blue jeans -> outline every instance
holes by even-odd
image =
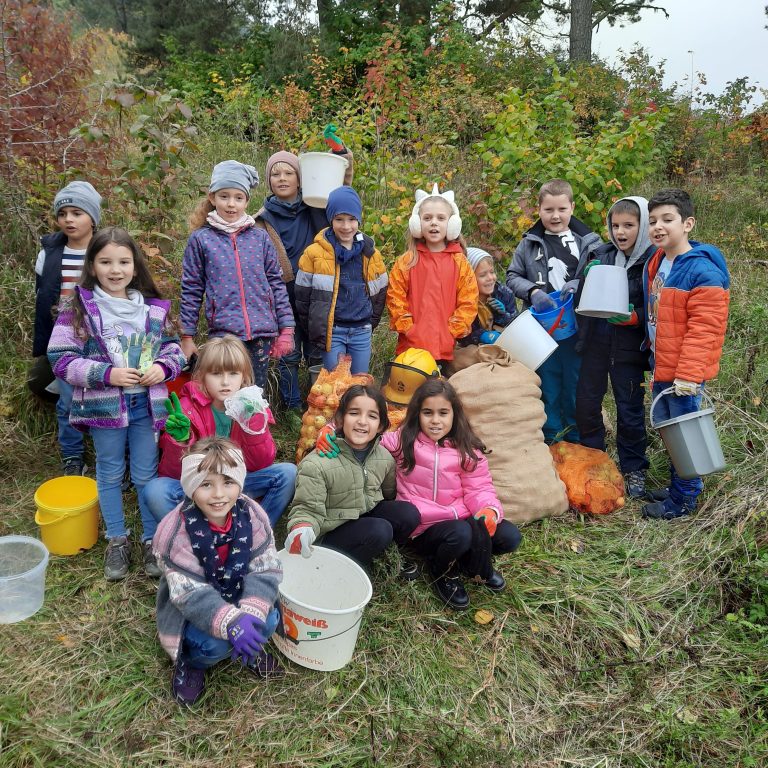
[[[122,484],[125,468],[126,442],[130,450],[130,475],[137,492],[143,529],[142,540],[151,540],[158,524],[144,501],[143,488],[157,475],[158,455],[157,436],[150,413],[148,396],[146,392],[125,395],[129,424],[126,428],[90,428],[96,455],[96,477],[100,510],[106,526],[107,539],[127,535],[122,499]]]
[[[62,459],[73,457],[83,458],[84,448],[84,437],[82,433],[69,424],[69,420],[73,391],[73,386],[63,379],[57,378],[57,383],[59,391],[59,396],[55,406],[58,423],[58,439]]]
[[[331,347],[329,351],[323,353],[323,366],[330,371],[334,370],[338,364],[338,358],[340,354],[351,354],[351,374],[368,373],[371,354],[372,327],[370,323],[362,326],[352,327],[334,326],[332,332]]]
[[[558,342],[558,349],[535,371],[541,380],[541,391],[546,415],[546,419],[543,430],[545,440],[548,444],[561,439],[576,443],[580,442],[576,420],[576,394],[582,357],[575,350],[578,334],[572,336]]]
[[[249,497],[258,500],[268,517],[273,528],[293,497],[297,470],[295,464],[279,463],[247,474],[243,491]],[[183,501],[184,493],[180,481],[169,477],[156,477],[144,487],[144,500],[153,518],[158,522]]]
[[[230,656],[232,652],[232,644],[227,640],[214,637],[199,629],[188,621],[185,626],[181,654],[191,667],[199,669],[207,669]],[[280,614],[277,608],[273,608],[267,616],[266,625],[266,631],[267,637],[271,636],[277,627],[280,619]]]
[[[701,400],[701,394],[693,396],[677,396],[673,394],[667,394],[660,399],[653,410],[653,419],[656,423],[700,410]],[[688,479],[683,479],[678,476],[672,463],[670,461],[670,495],[669,499],[675,506],[684,507],[691,510],[695,507],[697,499],[703,489],[703,480],[699,477]],[[654,398],[664,390],[672,386],[671,382],[653,382],[652,397]]]
[[[280,397],[286,408],[302,408],[302,398],[299,383],[298,370],[303,357],[309,366],[320,364],[322,360],[322,353],[304,334],[301,328],[297,323],[294,334],[294,351],[280,358],[278,365]]]

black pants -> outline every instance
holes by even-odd
[[[426,559],[433,575],[440,576],[448,571],[452,563],[457,562],[460,566],[462,558],[470,551],[472,536],[470,524],[465,520],[449,520],[432,525],[412,541],[417,553]],[[521,533],[515,525],[503,519],[498,525],[495,534],[491,539],[493,555],[508,553],[517,549],[521,540]]]
[[[380,502],[368,513],[360,516],[357,520],[351,520],[324,535],[317,543],[350,556],[366,568],[370,568],[373,560],[382,554],[392,541],[398,544],[404,544],[420,522],[419,510],[410,502],[394,500],[385,500]]]
[[[617,412],[617,426],[616,441],[620,468],[623,473],[647,469],[649,465],[646,455],[647,439],[645,424],[644,390],[644,367],[640,364],[617,362],[611,363],[610,357],[604,348],[587,348],[583,353],[576,399],[576,418],[581,444],[594,449],[605,450],[605,429],[602,417],[602,403],[607,390],[609,376],[613,391]]]

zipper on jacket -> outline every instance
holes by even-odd
[[[436,502],[437,492],[437,479],[439,463],[439,448],[436,442],[435,444],[435,454],[433,474],[433,502]]]
[[[241,301],[247,340],[251,340],[251,328],[247,310],[245,291],[238,246],[236,236],[233,232],[231,236],[233,246],[238,277]]]

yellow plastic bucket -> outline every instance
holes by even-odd
[[[34,498],[37,509],[34,520],[40,528],[42,541],[50,553],[58,555],[73,555],[92,547],[98,539],[99,521],[98,495],[96,482],[91,478],[80,476],[65,476],[52,479],[43,484],[37,489]]]

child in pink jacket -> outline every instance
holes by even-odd
[[[460,610],[469,607],[469,598],[459,575],[462,571],[469,576],[479,576],[484,585],[496,593],[505,588],[504,578],[489,565],[485,573],[477,566],[483,559],[479,548],[489,548],[488,556],[512,552],[519,546],[521,535],[516,526],[503,519],[503,510],[492,483],[483,444],[472,431],[457,394],[445,379],[429,379],[413,394],[403,423],[398,431],[383,434],[382,443],[396,458],[397,499],[412,502],[419,510],[421,522],[412,535],[415,551],[425,558],[434,580],[433,587],[440,598],[452,608]]]

